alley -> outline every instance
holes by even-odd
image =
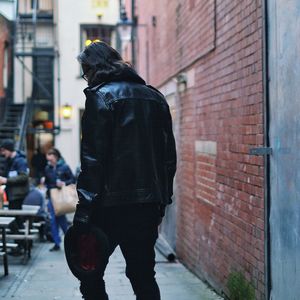
[[[9,276],[0,278],[0,299],[33,300],[71,300],[81,299],[77,281],[70,272],[66,264],[63,251],[52,253],[48,251],[50,245],[46,243],[35,244],[32,259],[28,261],[26,265],[21,265],[21,257],[9,257],[10,263],[10,272]],[[160,286],[163,300],[222,300],[196,277],[193,275],[178,262],[170,263],[157,251],[157,279]],[[124,261],[118,248],[111,258],[110,263],[105,275],[107,290],[111,300],[133,300],[135,299],[129,282],[124,273]]]
[[[155,221],[163,215],[158,231],[165,247],[180,258],[177,263],[169,263],[158,251],[156,269],[163,300],[197,300],[220,299],[212,290],[229,300],[300,300],[300,171],[299,136],[300,54],[300,0],[218,0],[75,0],[0,0],[0,219],[0,230],[7,233],[7,243],[21,240],[34,239],[33,258],[23,265],[19,257],[9,257],[9,276],[5,276],[6,256],[5,237],[0,244],[0,299],[33,300],[80,300],[79,284],[66,265],[63,251],[49,252],[49,248],[59,249],[58,226],[66,230],[65,212],[55,212],[53,203],[68,189],[74,201],[66,213],[74,213],[78,198],[71,183],[77,183],[80,200],[75,221],[87,223],[95,218],[104,224],[112,219],[107,212],[118,213],[115,225],[107,226],[147,240],[154,234],[142,234],[140,225],[150,228],[144,215],[136,211],[154,208]],[[134,300],[134,295],[124,271],[124,262],[118,250],[111,259],[106,275],[107,289],[111,299]],[[32,224],[39,220],[44,224],[47,237],[53,238],[55,245],[36,243],[38,225]],[[25,223],[12,232],[9,218],[23,215]],[[22,204],[40,206],[37,214],[22,208]],[[141,219],[127,230],[126,224],[137,217]],[[157,226],[149,212],[152,233]],[[42,191],[36,198],[30,196],[36,189]],[[129,245],[135,242],[122,235]],[[134,257],[141,253],[147,258],[146,252],[139,250]],[[138,242],[147,249],[148,243]],[[159,217],[155,207],[159,202]]]

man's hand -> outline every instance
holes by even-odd
[[[40,182],[41,185],[44,185],[45,183],[45,177],[43,177],[45,176],[41,177]]]
[[[65,182],[61,181],[62,180],[58,180],[56,181],[56,185],[59,189],[60,188],[64,186],[65,186]]]
[[[159,205],[159,211],[161,219],[162,218],[165,216],[166,205],[162,204]]]
[[[159,226],[162,222],[163,218],[165,215],[165,213],[166,205],[162,204],[160,204],[158,208],[159,208],[158,224]]]
[[[73,221],[73,226],[76,231],[80,234],[87,234],[90,230],[90,224],[88,223],[82,223]]]
[[[85,233],[89,231],[90,227],[89,217],[89,213],[87,209],[81,208],[77,206],[77,209],[76,209],[73,221],[73,225],[75,229],[82,233]]]
[[[7,182],[7,178],[5,177],[0,176],[0,185],[6,184]]]

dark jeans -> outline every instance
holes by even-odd
[[[65,234],[68,228],[68,224],[67,220],[66,215],[56,216],[55,213],[52,202],[50,200],[47,207],[51,217],[50,219],[51,231],[52,237],[54,241],[55,245],[60,246],[61,240],[59,232],[59,228],[61,228],[64,234]]]
[[[158,230],[159,214],[158,205],[154,204],[138,204],[129,206],[108,208],[101,208],[98,214],[96,212],[92,223],[99,227],[107,234],[110,244],[111,255],[118,245],[119,245],[126,262],[126,276],[129,278],[137,300],[161,300],[158,286],[155,279],[155,252],[154,247],[158,234]],[[89,300],[107,300],[108,296],[105,290],[105,284],[103,279],[104,271],[95,281],[81,282],[80,289],[84,299]]]

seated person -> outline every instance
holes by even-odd
[[[43,192],[39,187],[31,186],[28,194],[25,198],[23,202],[23,205],[30,205],[39,206],[40,208],[37,215],[34,219],[35,223],[36,222],[44,221],[43,222],[39,229],[40,240],[45,240],[45,236],[48,239],[47,235],[49,234],[49,232],[47,233],[47,228],[49,228],[49,218],[48,214],[46,210],[45,198],[45,194],[43,194]]]

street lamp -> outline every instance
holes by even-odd
[[[118,23],[117,24],[117,30],[120,37],[122,44],[122,48],[124,45],[124,43],[131,41],[132,41],[132,32],[134,24],[132,21],[128,20],[127,14],[125,9],[124,4],[121,8],[120,17],[120,19]]]
[[[125,49],[125,45],[129,42],[131,43],[131,66],[135,67],[136,60],[135,47],[136,37],[137,39],[136,33],[137,35],[136,28],[145,28],[146,32],[146,80],[149,80],[149,38],[148,40],[149,33],[148,24],[142,24],[138,23],[136,18],[134,17],[133,16],[133,20],[128,20],[126,10],[124,5],[121,5],[120,12],[120,20],[116,25],[118,34],[120,38],[122,47],[121,46],[122,54]],[[152,26],[156,27],[156,18],[154,15],[152,18]],[[134,14],[134,10],[130,13],[134,16]],[[133,3],[131,7],[134,7]]]

